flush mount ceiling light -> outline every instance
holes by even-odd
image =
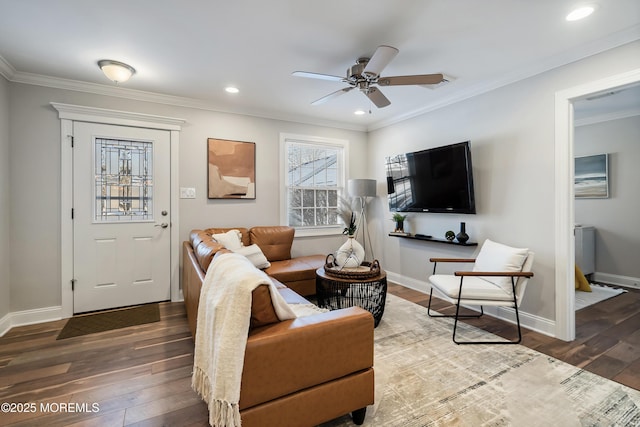
[[[136,71],[135,69],[127,64],[118,61],[110,60],[98,60],[98,65],[106,76],[108,78],[116,83],[126,82]]]
[[[225,90],[226,92],[234,94],[239,92],[239,89],[235,87],[231,86],[229,86],[225,88]]]
[[[580,20],[587,17],[593,13],[596,9],[596,5],[585,5],[578,7],[573,10],[564,18],[568,21],[575,21]]]
[[[356,115],[363,115],[367,113],[363,110],[357,110],[353,113]]]

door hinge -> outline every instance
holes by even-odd
[[[75,289],[75,287],[76,279],[71,279],[71,286],[73,292]]]
[[[71,218],[73,221],[74,217],[74,208],[71,208]]]
[[[68,135],[70,139],[71,143],[71,146],[73,149],[74,145],[74,136],[72,135]]]

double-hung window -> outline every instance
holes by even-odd
[[[339,196],[343,192],[346,173],[348,143],[344,140],[286,134],[281,134],[281,157],[283,164],[281,179],[282,194],[281,223],[295,227],[298,235],[315,235],[340,233],[344,227],[340,221],[337,212]]]

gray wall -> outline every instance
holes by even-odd
[[[640,210],[640,189],[640,116],[633,117],[577,127],[575,131],[575,155],[580,156],[605,153],[609,153],[609,199],[576,199],[575,204],[575,214],[576,222],[585,225],[593,225],[596,229],[596,272],[601,273],[640,278],[640,264],[637,257],[640,252],[640,230],[638,217]]]
[[[385,156],[471,139],[472,144],[478,215],[415,214],[410,216],[406,226],[408,231],[442,236],[447,229],[457,230],[461,221],[467,222],[467,232],[475,242],[490,238],[515,246],[529,247],[536,252],[535,274],[522,307],[525,312],[547,319],[555,318],[554,184],[554,96],[557,91],[634,69],[640,68],[640,42],[635,42],[409,120],[367,134],[359,132],[164,105],[14,83],[9,85],[11,134],[9,154],[11,187],[9,196],[10,214],[11,312],[60,305],[60,148],[60,126],[56,113],[49,105],[51,101],[186,118],[180,142],[180,187],[196,187],[197,199],[180,201],[180,235],[184,240],[191,229],[214,225],[227,226],[278,223],[279,197],[277,185],[279,132],[288,132],[346,139],[350,141],[350,173],[352,177],[377,179],[379,196],[371,202],[368,215],[376,256],[387,270],[411,285],[422,286],[431,268],[427,260],[431,256],[473,255],[473,250],[432,243],[417,242],[386,236],[393,226],[386,203],[386,190],[383,164]],[[256,142],[258,151],[257,178],[257,201],[226,202],[206,200],[206,140],[208,136]],[[342,237],[296,239],[293,254],[332,252]],[[9,178],[0,172],[3,181]]]
[[[12,218],[11,227],[11,312],[61,305],[60,253],[60,122],[55,111],[48,103],[56,102],[177,117],[187,120],[180,135],[179,185],[183,187],[196,187],[197,198],[180,200],[179,232],[182,240],[187,239],[190,229],[214,226],[245,226],[278,224],[279,218],[279,133],[284,132],[345,139],[350,141],[350,173],[356,177],[364,176],[366,169],[366,133],[360,132],[150,103],[22,84],[12,83],[10,102],[12,132],[10,157],[12,183],[10,201]],[[207,199],[206,140],[210,137],[256,142],[257,148],[257,200],[225,201]],[[333,251],[341,240],[341,236],[297,238],[292,249],[294,254],[327,253]]]
[[[0,320],[9,313],[10,307],[10,266],[9,259],[10,201],[9,193],[10,185],[10,156],[9,143],[10,139],[9,118],[9,83],[0,75]]]
[[[640,43],[635,42],[449,106],[371,133],[369,137],[371,174],[382,184],[385,179],[383,164],[385,156],[463,141],[471,140],[477,207],[477,215],[432,214],[422,213],[408,215],[408,231],[443,237],[447,230],[458,231],[460,222],[465,221],[472,240],[481,243],[487,238],[518,247],[528,247],[536,253],[534,268],[535,276],[529,285],[522,307],[523,311],[547,319],[555,319],[555,233],[554,229],[555,201],[554,164],[555,92],[635,69],[640,68]],[[379,221],[371,231],[376,235],[377,253],[384,262],[384,268],[401,277],[404,282],[418,288],[426,288],[425,280],[433,269],[427,258],[434,256],[468,256],[475,252],[471,249],[391,237],[386,234],[393,229],[385,197],[379,197],[371,216]],[[386,188],[380,187],[379,194],[386,195]]]

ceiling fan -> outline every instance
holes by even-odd
[[[379,109],[390,105],[390,101],[380,90],[377,86],[418,85],[436,85],[446,80],[442,74],[431,74],[381,77],[380,74],[399,52],[395,47],[381,45],[376,50],[371,58],[361,57],[348,69],[345,77],[302,71],[295,71],[291,75],[302,77],[342,82],[350,85],[331,93],[313,102],[312,105],[318,105],[357,88],[371,100]]]

